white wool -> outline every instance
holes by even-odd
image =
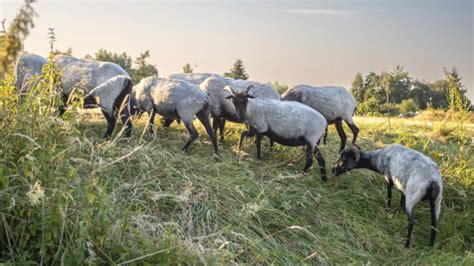
[[[225,88],[226,86],[230,86],[236,91],[241,91],[246,89],[252,84],[255,88],[253,91],[255,98],[264,98],[280,100],[280,96],[276,90],[270,85],[254,81],[236,80],[230,78],[220,77],[210,77],[200,84],[200,88],[208,94],[211,102],[211,112],[214,117],[220,117],[224,115],[236,119],[236,112],[233,105],[226,97],[230,96],[230,93]]]
[[[286,91],[282,96],[282,100],[287,101],[297,101],[307,105],[318,111],[325,117],[327,121],[332,122],[339,118],[352,124],[352,117],[356,107],[357,103],[351,93],[346,89],[342,87],[326,86],[315,87],[306,85],[298,85]]]
[[[131,103],[138,109],[151,113],[152,110],[156,110],[156,112],[166,118],[175,119],[181,119],[184,121],[191,121],[196,113],[203,109],[204,106],[209,104],[209,97],[197,86],[189,82],[181,80],[166,79],[155,77],[147,77],[149,78],[142,79],[141,82],[134,87],[131,94]]]
[[[166,77],[168,79],[177,79],[186,81],[192,83],[196,85],[200,85],[203,81],[210,77],[222,77],[222,76],[218,74],[208,73],[189,73],[183,74],[185,73],[181,73],[177,74],[171,74]]]
[[[249,126],[257,130],[258,133],[264,133],[270,130],[279,136],[286,139],[296,139],[300,137],[304,137],[306,141],[314,147],[326,128],[327,123],[324,117],[319,113],[313,109],[303,104],[296,102],[287,102],[270,99],[249,99],[247,106],[246,121]]]

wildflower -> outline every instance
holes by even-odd
[[[41,182],[38,180],[37,180],[34,185],[30,185],[30,189],[27,193],[27,195],[32,206],[35,206],[40,203],[43,198],[45,197],[45,193],[43,188],[41,186]]]

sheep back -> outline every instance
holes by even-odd
[[[352,123],[352,116],[355,110],[357,104],[355,99],[349,91],[342,87],[325,86],[319,87],[314,87],[306,85],[298,85],[286,91],[282,96],[282,100],[287,101],[297,101],[307,105],[318,111],[325,117],[328,122],[333,122],[338,119],[341,119]]]
[[[270,99],[257,99],[250,99],[247,108],[246,122],[260,133],[264,133],[270,130],[277,135],[286,139],[295,139],[303,137],[314,147],[326,128],[327,123],[325,119],[320,113],[305,105],[297,102],[286,102]]]

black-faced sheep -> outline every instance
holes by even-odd
[[[352,145],[356,142],[359,129],[355,125],[352,118],[357,105],[356,101],[349,91],[344,88],[340,87],[324,86],[326,87],[314,87],[306,85],[298,85],[286,91],[282,96],[282,101],[297,101],[309,106],[316,110],[324,116],[329,124],[335,124],[339,136],[341,141],[339,152],[343,150],[345,146],[347,137],[343,129],[342,121],[345,121],[353,133]],[[326,145],[327,129],[324,139],[324,143]]]
[[[280,100],[280,96],[274,88],[268,84],[265,84],[253,81],[241,80],[235,80],[230,78],[220,77],[210,77],[203,82],[200,86],[202,90],[206,92],[209,96],[211,101],[211,115],[213,118],[213,128],[216,135],[219,128],[220,133],[220,137],[223,142],[224,138],[224,132],[226,120],[237,123],[244,123],[238,119],[234,106],[226,98],[231,95],[229,91],[224,88],[227,86],[231,86],[234,91],[245,91],[249,86],[254,85],[254,96],[258,98],[263,98]]]
[[[61,72],[61,80],[62,96],[64,103],[59,109],[59,114],[62,115],[66,108],[70,96],[73,91],[79,88],[83,90],[84,96],[84,108],[91,108],[100,107],[108,123],[107,130],[104,135],[104,139],[110,137],[114,130],[119,111],[126,96],[131,92],[132,86],[132,82],[127,72],[118,65],[113,63],[103,62],[91,60],[84,60],[65,55],[56,55],[53,60],[55,64]],[[20,56],[16,69],[16,80],[17,89],[22,90],[27,86],[27,80],[35,74],[41,74],[41,69],[43,65],[47,63],[47,60],[37,55],[26,53]],[[125,135],[129,138],[132,126],[129,120],[129,115],[126,111],[122,113],[121,120],[126,124]]]
[[[437,166],[430,158],[417,151],[396,144],[371,152],[362,152],[356,147],[352,146],[344,149],[333,168],[333,172],[338,175],[353,169],[364,168],[369,169],[384,175],[387,182],[388,205],[390,208],[392,194],[391,191],[394,185],[402,194],[400,204],[402,209],[404,209],[408,217],[408,232],[405,244],[406,248],[410,246],[410,240],[414,224],[413,211],[416,204],[422,200],[429,200],[431,211],[431,233],[430,244],[433,245],[436,237],[437,229],[436,228],[440,213],[443,187],[442,178]]]
[[[317,145],[318,140],[320,139],[327,125],[326,121],[322,115],[313,109],[307,106],[297,102],[285,102],[277,100],[261,98],[254,98],[252,91],[255,87],[251,86],[242,91],[236,91],[229,87],[230,94],[226,99],[231,99],[236,111],[237,121],[245,121],[248,127],[248,136],[256,136],[257,158],[261,158],[261,140],[263,136],[267,136],[272,140],[280,144],[288,146],[306,146],[306,163],[304,167],[304,173],[308,170],[313,162],[313,155],[314,153],[320,167],[321,175],[322,180],[326,180],[325,163],[324,159]]]
[[[154,120],[156,113],[168,120],[173,120],[180,119],[185,125],[191,136],[183,148],[186,153],[193,141],[198,138],[198,133],[193,123],[194,115],[198,118],[205,128],[213,145],[215,154],[218,154],[218,148],[216,139],[211,127],[209,115],[210,115],[209,97],[197,86],[191,83],[181,80],[176,80],[164,79],[156,77],[149,77],[141,80],[140,83],[133,87],[127,107],[129,108],[132,115],[142,112],[147,112],[149,115],[149,121],[150,131],[154,133]]]

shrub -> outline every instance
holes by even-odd
[[[418,110],[418,106],[413,99],[406,99],[402,101],[399,106],[400,110],[401,113],[404,114],[413,113],[417,111]]]

